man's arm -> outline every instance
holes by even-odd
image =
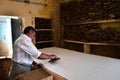
[[[38,57],[38,59],[43,60],[48,59],[52,59],[57,58],[56,55],[49,55],[44,53],[40,53],[42,54]],[[38,65],[37,63],[33,61],[32,66],[33,69],[44,68],[44,65],[40,63]]]
[[[37,58],[43,60],[48,59],[52,59],[56,58],[56,55],[49,55],[44,53],[40,53],[42,54]]]
[[[34,58],[43,59],[41,60],[48,59],[53,59],[57,57],[54,55],[50,55],[43,53],[40,52],[32,43],[33,42],[22,41],[20,45],[19,45],[21,49],[25,51],[26,53],[34,57]]]

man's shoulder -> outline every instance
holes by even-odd
[[[14,44],[17,44],[25,42],[25,38],[24,38],[21,36],[17,38]]]

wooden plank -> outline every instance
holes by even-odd
[[[54,29],[36,29],[36,31],[52,31]]]
[[[65,40],[63,41],[68,42],[75,43],[82,44],[95,45],[101,45],[114,46],[120,46],[120,44],[114,43],[103,43],[91,42],[84,42],[71,40]]]
[[[93,21],[80,22],[74,23],[69,23],[64,25],[75,25],[86,24],[99,23],[107,23],[116,22],[120,22],[120,19],[112,19],[110,20],[105,20]]]
[[[53,40],[49,40],[51,41],[40,41],[35,43],[44,43],[53,42]]]

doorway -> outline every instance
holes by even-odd
[[[0,56],[2,56],[3,58],[3,56],[7,57],[8,56],[12,56],[13,52],[13,44],[16,39],[20,36],[21,32],[21,27],[20,18],[19,17],[7,16],[0,16]]]

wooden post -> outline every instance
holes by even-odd
[[[84,44],[84,53],[90,53],[90,46],[92,45],[88,44]]]

